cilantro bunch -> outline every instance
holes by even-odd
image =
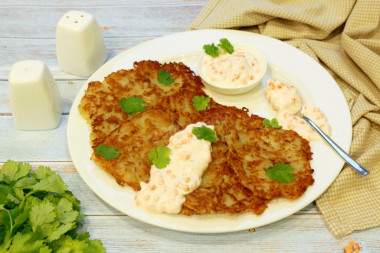
[[[84,218],[80,211],[80,201],[74,197],[58,174],[50,170],[50,168],[41,166],[33,173],[30,164],[26,163],[18,163],[10,160],[5,163],[0,171],[0,252],[15,252],[19,253],[26,252],[31,253],[36,252],[40,253],[61,252],[106,252],[100,240],[90,240],[88,233],[77,235],[76,230]]]

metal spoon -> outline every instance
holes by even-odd
[[[358,172],[363,176],[369,174],[369,172],[353,159],[341,148],[328,136],[311,120],[307,117],[303,116],[302,118],[312,126],[327,143],[331,145],[331,146],[347,163]]]

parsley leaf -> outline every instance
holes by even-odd
[[[75,228],[75,223],[69,223],[65,224],[62,224],[53,231],[52,232],[48,237],[47,240],[49,242],[51,242],[58,239],[62,236],[67,232],[74,228]]]
[[[7,252],[39,252],[38,249],[45,246],[43,240],[38,240],[41,234],[38,230],[37,232],[31,232],[23,234],[20,232],[13,236],[12,241],[12,243],[9,248]]]
[[[230,54],[232,54],[234,52],[234,48],[232,44],[225,38],[221,38],[223,39],[220,39],[220,44],[217,45],[222,48],[227,52]]]
[[[174,83],[175,79],[174,78],[170,78],[170,73],[165,71],[161,69],[159,69],[158,72],[158,79],[157,79],[159,83],[166,85],[170,85]]]
[[[55,209],[53,204],[49,201],[45,200],[40,203],[32,207],[31,211],[30,212],[30,221],[33,228],[34,231],[37,227],[47,223],[50,223],[54,221],[56,217]]]
[[[105,249],[104,248],[99,240],[91,240],[90,241],[89,236],[83,236],[83,233],[82,235],[80,235],[75,239],[69,236],[64,236],[60,238],[60,239],[53,242],[49,245],[52,248],[53,252],[77,252],[90,253],[94,252],[99,253],[104,253]],[[88,234],[89,233],[84,233],[84,234]]]
[[[201,140],[201,139],[212,142],[218,142],[218,139],[214,130],[203,125],[204,126],[198,127],[194,127],[192,131],[192,132],[197,138],[197,139]]]
[[[148,155],[149,160],[159,169],[163,169],[164,168],[169,164],[170,160],[169,153],[170,155],[170,150],[168,147],[164,146],[157,146],[152,149]]]
[[[211,55],[209,56],[215,57],[219,56],[219,51],[217,45],[216,47],[214,43],[210,44],[207,44],[203,46],[203,48],[206,54]]]
[[[138,97],[133,96],[126,98],[124,97],[120,99],[119,103],[122,108],[122,110],[126,113],[131,114],[129,115],[133,116],[138,113],[146,110],[145,105],[143,99],[142,99]]]
[[[41,180],[35,184],[32,188],[36,191],[43,191],[56,193],[60,194],[63,193],[67,190],[67,186],[63,181],[59,175],[54,172],[50,170],[50,168],[42,166],[38,166],[40,167],[36,170],[37,179]]]
[[[104,159],[109,160],[117,158],[119,155],[119,153],[116,148],[109,146],[101,144],[100,143],[96,149],[95,148],[96,153],[104,158]]]
[[[0,182],[11,183],[9,182],[15,181],[27,175],[31,169],[30,165],[26,163],[17,163],[13,161],[9,160],[3,166],[0,175]]]
[[[279,163],[275,164],[268,169],[266,171],[266,175],[270,178],[278,181],[281,183],[289,183],[293,181],[294,180],[293,169],[290,165],[282,163]]]
[[[80,212],[73,210],[73,204],[69,200],[65,198],[61,198],[57,204],[57,209],[60,211],[60,215],[58,219],[60,222],[65,224],[73,222],[78,218]]]
[[[273,120],[265,119],[263,121],[263,125],[267,127],[280,128],[282,128],[282,126],[280,126],[277,119],[275,118],[271,119]]]
[[[202,95],[200,96],[194,96],[192,100],[194,106],[197,111],[202,111],[206,109],[210,101],[210,97],[206,97]]]

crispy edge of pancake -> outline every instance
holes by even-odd
[[[153,147],[162,145],[165,146],[169,143],[169,139],[174,133],[178,131],[179,127],[173,119],[172,115],[163,111],[162,109],[151,109],[137,114],[128,121],[121,125],[105,138],[102,144],[116,148],[120,154],[117,158],[109,160],[105,159],[95,152],[95,148],[91,159],[97,164],[113,176],[118,184],[131,186],[135,190],[140,190],[140,181],[149,182],[151,164],[148,158],[148,154]]]
[[[290,130],[265,127],[260,129],[249,129],[244,133],[240,133],[234,132],[230,135],[228,140],[230,151],[228,154],[228,159],[231,167],[238,176],[241,183],[252,191],[256,196],[266,199],[271,199],[279,197],[283,197],[289,199],[295,199],[301,196],[314,181],[312,174],[314,171],[309,164],[312,158],[312,154],[309,143],[295,132]],[[294,181],[287,183],[281,183],[266,176],[265,171],[275,164],[281,162],[293,166]]]

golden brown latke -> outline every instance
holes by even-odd
[[[310,167],[311,154],[308,142],[292,131],[263,127],[263,118],[248,114],[247,110],[221,105],[212,100],[205,111],[198,111],[194,108],[192,100],[196,95],[206,96],[201,79],[182,63],[161,64],[155,61],[143,61],[134,63],[134,69],[117,71],[107,76],[103,82],[90,82],[79,106],[79,111],[92,127],[91,143],[94,150],[100,143],[114,147],[121,153],[117,159],[107,160],[94,153],[92,159],[113,176],[119,184],[131,186],[135,190],[139,190],[141,181],[148,182],[151,164],[147,157],[151,149],[155,146],[168,144],[170,136],[192,123],[201,122],[214,126],[220,142],[212,144],[212,161],[202,177],[202,182],[199,188],[187,196],[181,213],[186,215],[208,213],[235,213],[247,211],[260,214],[267,208],[266,204],[271,198],[282,197],[293,199],[299,197],[313,181],[312,175],[313,171]],[[280,162],[291,164],[295,171],[295,180],[287,185],[268,178],[264,171],[274,164]],[[120,98],[134,96],[143,98],[147,110],[137,114],[133,117],[123,112],[119,104]],[[159,68],[169,73],[176,83],[167,86],[160,84],[157,80]]]
[[[212,161],[202,176],[202,183],[196,190],[191,193],[186,195],[186,200],[183,205],[185,207],[180,212],[185,215],[211,213],[220,213],[235,214],[241,212],[253,212],[256,214],[261,214],[267,207],[265,200],[255,197],[251,191],[239,182],[237,176],[231,168],[229,167],[227,159],[228,148],[226,144],[227,143],[219,142],[212,145]]]
[[[312,154],[310,150],[309,142],[293,131],[274,128],[266,127],[259,129],[248,129],[243,132],[232,131],[226,141],[229,147],[228,158],[229,163],[237,175],[242,184],[253,192],[255,196],[269,200],[278,197],[282,197],[290,199],[295,199],[299,197],[306,191],[307,187],[313,184],[314,180],[312,176],[313,171],[310,166],[310,162]],[[293,169],[294,181],[287,183],[281,183],[276,180],[271,180],[264,172],[277,163],[283,163],[291,165]]]
[[[149,153],[153,147],[162,145],[164,146],[168,145],[170,136],[179,130],[178,124],[172,119],[172,115],[165,112],[161,109],[150,109],[135,115],[129,120],[123,123],[102,141],[103,145],[111,146],[116,148],[120,154],[117,158],[109,160],[105,159],[94,152],[92,158],[95,162],[112,175],[120,185],[129,185],[135,190],[140,190],[140,181],[149,182],[151,164],[148,158]]]

